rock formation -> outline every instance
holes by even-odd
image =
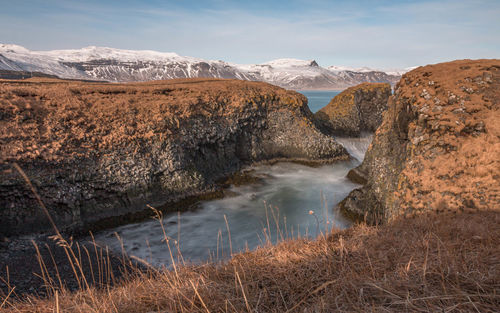
[[[500,204],[500,60],[461,60],[452,62],[420,67],[404,75],[389,102],[389,107],[361,166],[353,174],[364,177],[367,181],[364,187],[353,191],[340,205],[341,209],[348,214],[364,218],[372,222],[389,220],[399,215],[409,215],[423,211],[447,212],[452,211],[499,210]]]
[[[210,79],[190,79],[129,84],[87,83],[34,78],[23,81],[0,81],[0,233],[8,234],[41,231],[49,226],[31,191],[12,165],[15,161],[25,172],[37,190],[58,226],[83,229],[103,219],[120,216],[146,209],[145,204],[158,205],[217,190],[215,181],[238,170],[244,165],[260,161],[277,159],[319,161],[330,161],[347,157],[346,151],[330,137],[323,134],[314,126],[313,116],[303,95],[264,83]]]
[[[386,83],[364,83],[347,89],[333,98],[328,105],[324,107],[315,114],[316,119],[318,120],[322,128],[334,134],[343,135],[352,135],[357,136],[363,131],[369,131],[374,132],[380,124],[382,120],[382,114],[387,108],[387,101],[391,93],[391,86]]]

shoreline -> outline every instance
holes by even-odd
[[[69,290],[77,290],[79,287],[72,271],[63,250],[55,241],[50,238],[53,231],[48,231],[41,233],[34,233],[4,237],[0,243],[0,262],[3,266],[0,270],[0,277],[5,278],[9,276],[10,282],[15,284],[17,293],[29,295],[48,296],[43,286],[44,282],[40,277],[32,274],[41,270],[38,262],[37,251],[32,243],[36,243],[39,248],[39,252],[47,266],[48,270],[54,275],[56,274],[52,259],[58,260],[59,269],[57,271],[61,276],[62,280],[68,282],[67,286]],[[352,157],[348,156],[324,160],[314,160],[277,158],[253,163],[244,167],[240,170],[224,177],[217,181],[214,190],[187,197],[181,200],[154,207],[163,213],[186,212],[198,206],[201,201],[221,199],[227,195],[227,191],[231,185],[240,186],[254,183],[261,178],[252,175],[252,167],[264,165],[273,165],[279,163],[293,163],[311,167],[318,167],[339,162],[349,161]],[[85,246],[91,252],[94,244],[88,241],[90,234],[125,225],[145,221],[153,217],[154,213],[151,209],[145,209],[134,213],[130,213],[120,216],[104,218],[87,226],[85,230],[71,231],[62,231],[62,236],[73,239],[75,245]],[[110,256],[111,268],[115,277],[122,276],[123,263],[116,251],[108,251]],[[86,261],[85,266],[88,271],[92,268],[98,266],[98,261],[92,257],[90,263]],[[0,290],[7,291],[8,287],[5,282],[0,281]],[[38,288],[32,287],[38,284]]]

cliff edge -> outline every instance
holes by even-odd
[[[318,121],[321,128],[330,133],[340,135],[358,136],[363,131],[370,132],[374,132],[382,121],[382,114],[387,108],[387,103],[388,99],[391,94],[391,86],[387,83],[363,83],[345,90],[336,96],[324,107],[315,114],[315,117]]]
[[[367,181],[363,188],[354,190],[340,205],[341,210],[351,215],[373,222],[390,220],[399,215],[409,215],[424,211],[438,212],[457,211],[500,210],[500,60],[460,60],[451,62],[420,67],[404,75],[396,87],[387,111],[362,164],[355,172]]]
[[[190,79],[128,84],[89,83],[42,78],[35,78],[22,81],[0,81],[0,234],[35,232],[47,229],[48,225],[31,191],[12,165],[16,163],[25,171],[60,228],[82,228],[106,218],[122,216],[146,209],[145,204],[159,205],[217,190],[216,181],[254,162],[280,159],[324,162],[348,157],[345,149],[315,127],[313,116],[307,106],[307,100],[303,95],[264,83],[213,79]]]

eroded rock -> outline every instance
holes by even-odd
[[[382,121],[382,114],[387,108],[387,101],[391,93],[391,85],[384,83],[364,83],[347,89],[333,98],[330,103],[315,114],[315,116],[324,130],[334,134],[356,136],[364,131],[371,132],[375,131]]]
[[[400,215],[409,215],[424,211],[454,211],[500,210],[500,60],[462,60],[417,68],[404,75],[396,87],[395,94],[389,101],[389,107],[358,172],[367,173],[367,182],[363,188],[354,191],[339,205],[344,212],[373,222],[389,220]],[[429,101],[437,98],[441,101]]]
[[[32,192],[12,165],[15,161],[26,172],[59,227],[88,229],[89,225],[105,219],[124,218],[129,214],[147,209],[145,203],[154,206],[177,201],[217,190],[216,180],[235,172],[245,165],[261,161],[280,159],[325,162],[347,157],[345,149],[316,128],[305,97],[300,94],[263,83],[207,79],[178,80],[129,84],[106,84],[34,79],[26,81],[0,81],[0,136],[1,148],[0,183],[0,233],[6,234],[41,231],[49,227],[47,219],[42,213]]]

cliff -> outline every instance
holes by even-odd
[[[425,211],[446,212],[488,210],[499,210],[500,202],[500,60],[461,60],[417,68],[403,76],[389,102],[389,107],[362,164],[355,172],[367,180],[364,187],[353,191],[340,205],[341,209],[348,214],[368,219],[373,222],[390,220],[399,215],[409,215]]]
[[[89,83],[35,78],[22,81],[0,81],[0,141],[1,145],[0,186],[0,230],[5,234],[45,230],[49,226],[32,193],[12,164],[17,162],[35,186],[60,228],[85,229],[104,218],[116,217],[144,210],[145,204],[160,205],[217,190],[215,181],[253,162],[280,159],[325,162],[347,157],[345,150],[330,137],[324,135],[314,126],[312,113],[308,110],[306,98],[298,93],[263,83],[210,79],[190,79],[128,84]]]
[[[369,131],[374,132],[380,124],[382,120],[382,114],[387,108],[387,101],[391,93],[391,86],[386,83],[364,83],[347,89],[333,98],[328,105],[319,110],[315,115],[321,126],[320,127],[333,134],[358,136],[362,131]]]

